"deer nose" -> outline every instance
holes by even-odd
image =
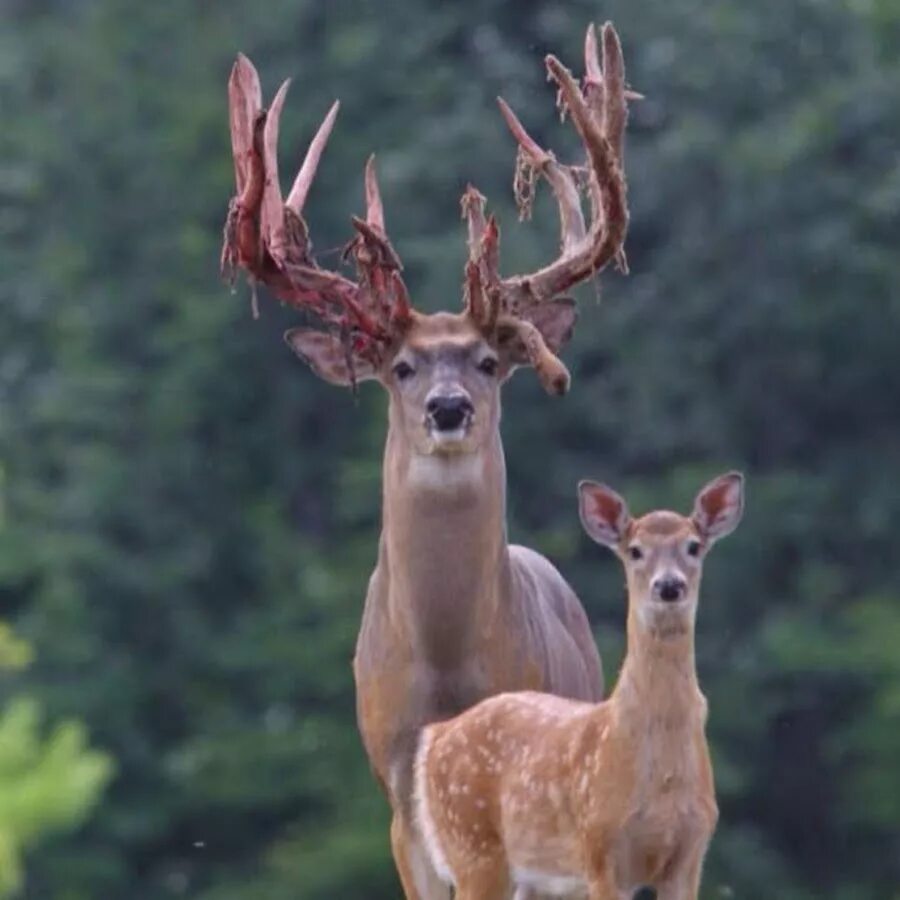
[[[474,408],[468,397],[462,394],[436,396],[429,399],[426,406],[428,416],[438,431],[452,431],[457,429],[463,424],[465,420],[473,414]]]
[[[656,593],[660,599],[666,602],[674,602],[680,600],[684,595],[686,584],[683,578],[671,575],[655,580],[653,586]]]

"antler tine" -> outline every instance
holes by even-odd
[[[510,107],[502,98],[498,96],[497,101],[504,119],[516,140],[528,166],[544,175],[550,184],[557,199],[560,216],[562,253],[568,253],[585,237],[585,226],[578,191],[573,177],[568,168],[559,164],[551,153],[543,149],[533,140]],[[530,217],[531,194],[518,189],[516,198],[521,219]]]
[[[595,120],[609,140],[620,167],[624,167],[624,136],[627,119],[627,104],[623,101],[643,99],[643,95],[625,88],[624,67],[620,45],[611,23],[607,22],[603,28],[603,65],[601,69],[595,28],[592,22],[587,28],[585,43],[585,59],[586,71],[584,91],[586,101]],[[592,215],[595,220],[603,215],[603,194],[595,174],[592,170],[589,178]],[[616,262],[619,270],[627,274],[628,268],[624,247],[620,247],[616,255]],[[615,88],[608,92],[605,87],[606,78],[613,82]]]
[[[602,35],[603,41],[603,59],[602,70],[604,82],[602,131],[612,147],[616,160],[621,167],[624,163],[624,136],[628,113],[625,95],[625,75],[623,55],[618,35],[610,22],[606,22],[603,27]]]
[[[277,265],[284,266],[287,249],[287,242],[285,232],[285,217],[278,172],[277,147],[281,114],[290,82],[290,78],[281,84],[266,114],[263,135],[263,155],[265,174],[261,211],[261,236],[264,244]]]
[[[237,189],[239,196],[243,191],[248,177],[249,159],[253,151],[253,126],[262,106],[261,88],[257,71],[250,60],[244,55],[239,53],[233,66],[228,85],[230,128]]]
[[[407,290],[401,276],[402,264],[386,234],[384,211],[375,165],[375,157],[373,153],[367,161],[364,176],[366,203],[366,218],[353,217],[352,222],[359,236],[347,248],[354,253],[361,281],[366,288],[367,298],[383,318],[394,327],[400,327],[408,323],[411,315],[411,307]]]
[[[383,204],[377,179],[375,164],[375,155],[371,154],[366,164],[365,171],[365,188],[367,209],[366,220],[369,225],[383,233],[386,233]]]
[[[367,211],[365,220],[355,215],[350,218],[359,237],[347,249],[356,251],[357,262],[365,266],[376,264],[390,270],[402,271],[402,264],[387,236],[384,224],[384,213],[374,165],[375,158],[373,153],[367,162],[365,170],[365,184]]]
[[[285,205],[293,211],[296,215],[300,216],[316,173],[321,157],[331,133],[340,107],[340,101],[336,100],[332,105],[310,144],[304,160],[292,186]]]
[[[473,185],[469,184],[461,199],[462,216],[467,220],[469,259],[465,268],[466,276],[464,305],[470,316],[487,332],[494,332],[502,301],[499,288],[499,230],[493,214],[486,220],[484,214],[486,199]]]
[[[467,223],[469,259],[474,261],[479,252],[486,224],[484,213],[486,199],[472,184],[468,184],[465,192],[460,200],[461,214]]]

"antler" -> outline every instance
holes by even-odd
[[[248,58],[239,53],[228,86],[231,136],[238,192],[229,205],[221,259],[222,271],[233,278],[237,269],[245,269],[252,284],[263,282],[278,299],[296,308],[312,311],[323,323],[338,329],[351,349],[377,362],[396,330],[408,322],[411,312],[408,294],[400,275],[402,266],[385,233],[383,206],[376,178],[373,157],[366,163],[365,180],[367,208],[366,219],[352,218],[357,235],[344,252],[356,261],[358,281],[354,282],[336,272],[320,268],[312,257],[308,229],[301,213],[337,115],[339,102],[333,104],[313,139],[286,200],[282,201],[277,162],[277,144],[280,118],[289,82],[282,83],[269,109],[263,109],[258,73]]]
[[[569,71],[554,55],[546,56],[547,77],[558,85],[558,102],[563,118],[568,111],[587,153],[587,169],[565,166],[532,138],[503,98],[497,98],[501,112],[518,145],[514,190],[522,219],[530,216],[535,176],[545,176],[557,198],[561,227],[561,250],[557,259],[531,274],[498,277],[499,234],[493,217],[485,221],[484,210],[485,198],[470,185],[462,199],[463,216],[468,220],[469,256],[466,281],[467,308],[480,321],[501,321],[519,333],[539,374],[553,372],[542,380],[549,389],[559,391],[562,384],[557,366],[565,369],[533,327],[523,334],[520,322],[530,323],[538,306],[559,297],[570,288],[600,272],[614,258],[623,272],[628,271],[623,246],[628,224],[623,158],[624,131],[627,119],[627,100],[641,97],[626,89],[621,45],[613,25],[607,21],[602,30],[602,68],[599,60],[594,25],[588,27],[585,44],[586,72],[583,92]],[[579,183],[586,173],[591,204],[591,222],[586,226],[582,210]],[[473,286],[473,280],[480,282],[478,291]]]

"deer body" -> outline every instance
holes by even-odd
[[[416,760],[416,812],[433,866],[455,888],[458,900],[488,900],[505,897],[513,886],[552,894],[589,896],[591,900],[622,900],[644,885],[656,887],[660,900],[696,900],[703,857],[717,820],[712,770],[704,732],[707,709],[695,672],[693,627],[700,573],[698,557],[703,548],[735,526],[740,513],[740,483],[728,475],[701,493],[693,520],[665,512],[652,513],[633,523],[622,505],[598,505],[582,515],[602,519],[607,532],[599,537],[621,553],[645,554],[626,564],[629,572],[628,650],[614,694],[604,703],[576,702],[542,693],[521,692],[492,697],[454,719],[429,725],[421,733]]]

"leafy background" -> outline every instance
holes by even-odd
[[[254,324],[244,288],[232,295],[216,275],[221,226],[233,179],[227,135],[224,82],[238,48],[258,62],[269,97],[283,76],[295,77],[282,128],[282,166],[293,171],[311,132],[336,95],[344,106],[308,208],[321,261],[332,263],[362,202],[362,162],[377,149],[390,227],[421,308],[458,308],[464,245],[456,201],[471,178],[502,217],[506,271],[534,266],[556,247],[552,205],[544,195],[531,225],[516,225],[510,187],[513,150],[492,98],[502,92],[541,141],[572,154],[576,143],[556,119],[539,60],[551,49],[575,66],[586,22],[614,19],[624,40],[631,84],[648,98],[634,107],[628,139],[631,277],[609,274],[583,292],[581,325],[567,353],[575,388],[563,401],[546,398],[529,372],[518,375],[505,394],[511,537],[549,553],[585,599],[611,677],[622,655],[623,595],[617,564],[590,545],[578,527],[572,487],[585,475],[620,485],[635,507],[686,506],[701,482],[725,468],[743,467],[750,482],[746,521],[709,561],[698,640],[723,817],[708,862],[703,897],[859,900],[900,896],[900,570],[897,566],[900,334],[900,4],[895,0],[700,0],[369,2],[288,0],[134,4],[125,0],[0,0],[0,333],[0,620],[0,823],[0,890],[42,900],[396,898],[384,809],[354,729],[350,657],[377,538],[385,397],[371,386],[357,400],[315,380],[280,343],[291,316],[268,301]]]

